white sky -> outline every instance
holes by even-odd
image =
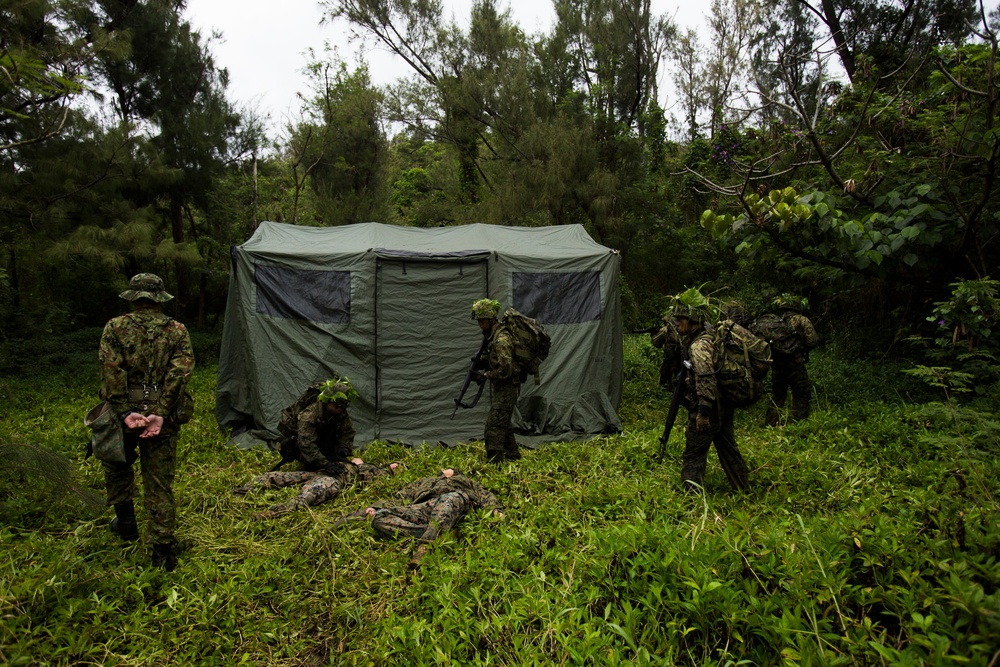
[[[321,26],[322,13],[317,0],[285,0],[278,4],[271,0],[187,0],[187,17],[206,39],[213,31],[221,33],[221,39],[213,41],[210,46],[217,66],[227,68],[230,75],[229,96],[238,106],[249,105],[270,117],[270,127],[280,127],[298,115],[299,103],[297,93],[308,94],[308,78],[301,72],[308,61],[306,53],[310,47],[322,57],[325,41],[337,47],[341,58],[350,63],[356,62],[354,54],[361,44],[349,44],[349,30],[345,22]],[[527,34],[549,30],[555,17],[550,0],[506,0],[516,21]],[[689,0],[651,0],[653,14],[673,16],[680,29],[700,26],[704,21],[704,11],[710,4]],[[369,47],[365,55],[375,84],[387,84],[411,72],[402,60],[386,51]],[[443,0],[446,16],[454,16],[459,23],[467,22],[471,4],[470,0]],[[660,86],[663,91],[671,86],[662,79]],[[661,69],[661,79],[666,73]]]

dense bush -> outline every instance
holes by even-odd
[[[228,491],[274,462],[275,454],[228,449],[212,420],[214,369],[203,364],[192,383],[199,410],[181,436],[178,483],[181,565],[170,575],[150,568],[148,546],[120,544],[107,530],[108,514],[94,520],[68,503],[52,505],[0,474],[0,494],[22,497],[23,512],[0,530],[4,566],[0,581],[0,661],[9,664],[426,664],[988,664],[1000,635],[1000,508],[995,497],[999,427],[992,414],[944,403],[917,404],[904,387],[913,382],[893,369],[814,356],[819,408],[809,420],[779,429],[762,429],[762,405],[740,413],[736,433],[752,471],[753,490],[734,494],[712,457],[704,496],[682,494],[678,482],[683,427],[676,428],[661,466],[654,461],[667,395],[656,387],[656,357],[644,335],[626,340],[627,376],[621,435],[586,442],[546,446],[500,468],[484,465],[481,444],[415,450],[374,442],[364,454],[371,462],[406,461],[404,474],[364,489],[351,489],[329,504],[264,524],[251,516],[289,490],[239,498]],[[335,518],[447,464],[465,469],[496,491],[508,509],[504,518],[474,516],[441,541],[414,577],[405,571],[407,545],[380,540],[361,522],[334,531]],[[13,378],[4,385],[0,440],[44,445],[77,461],[81,486],[101,489],[99,465],[82,459],[82,414],[94,401],[96,372],[86,367],[75,379]]]

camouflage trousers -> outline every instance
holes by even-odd
[[[794,421],[806,419],[809,415],[812,393],[812,386],[805,363],[785,362],[774,362],[772,366],[772,392],[771,401],[766,412],[765,421],[767,425],[773,426],[779,423],[789,389],[792,395],[792,407],[790,419]]]
[[[176,525],[176,512],[173,485],[175,476],[177,433],[173,432],[150,438],[139,438],[137,432],[126,431],[124,437],[126,463],[101,462],[104,472],[108,506],[133,500],[137,496],[133,464],[139,459],[144,495],[144,502],[149,522],[149,539],[152,544],[173,544]]]
[[[262,513],[262,518],[272,518],[300,508],[315,506],[334,498],[341,492],[343,485],[341,479],[321,472],[299,471],[274,471],[257,476],[247,484],[233,490],[235,494],[243,494],[254,490],[275,489],[298,485],[302,487],[298,495],[287,502],[275,504]]]
[[[515,459],[520,457],[519,450],[514,434],[512,422],[513,412],[517,404],[520,384],[512,379],[506,379],[491,382],[491,397],[490,408],[485,426],[484,437],[487,460],[494,460],[506,457]]]
[[[736,489],[746,489],[749,485],[748,468],[736,444],[734,426],[734,412],[730,409],[724,409],[720,415],[711,417],[709,429],[701,433],[697,432],[694,412],[690,413],[685,435],[686,447],[683,454],[682,475],[682,482],[690,488],[689,481],[703,487],[709,449],[714,443],[720,463],[732,487]]]
[[[462,491],[446,493],[425,502],[402,506],[377,509],[372,521],[373,530],[384,537],[396,538],[402,535],[416,539],[422,544],[430,543],[442,533],[454,527],[467,513],[472,505],[471,499]]]

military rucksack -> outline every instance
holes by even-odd
[[[771,348],[773,354],[791,355],[801,350],[803,346],[801,338],[790,324],[779,315],[772,313],[766,313],[756,318],[749,327],[753,333],[767,341]]]
[[[512,308],[508,308],[505,312],[501,323],[512,336],[514,347],[514,358],[524,374],[535,376],[535,382],[539,382],[539,366],[548,356],[551,345],[551,339],[539,322],[518,312]]]
[[[714,357],[717,369],[715,373],[720,395],[726,399],[729,404],[735,407],[746,407],[756,402],[765,392],[763,382],[770,368],[771,360],[770,348],[767,342],[747,329],[729,320],[723,320],[716,325]]]

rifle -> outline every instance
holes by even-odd
[[[277,472],[286,464],[297,460],[298,456],[298,446],[293,442],[288,440],[287,436],[282,436],[279,440],[279,448],[280,460],[267,472]]]
[[[684,386],[688,370],[691,368],[691,361],[685,360],[682,365],[681,369],[677,375],[671,402],[665,422],[663,433],[659,439],[660,444],[660,448],[658,456],[658,463],[662,463],[666,445],[675,422],[679,408],[680,400],[684,390]]]
[[[489,336],[484,333],[482,343],[477,353],[473,356],[463,384],[460,391],[454,400],[455,406],[450,419],[454,419],[456,413],[459,407],[468,409],[476,406],[481,398],[485,385],[485,380],[479,377],[479,372],[485,369],[486,361],[484,357],[489,341]],[[474,380],[478,385],[478,390],[473,400],[467,404],[462,401],[470,385]]]
[[[657,333],[661,329],[663,325],[654,325],[649,327],[640,329],[635,329],[631,330],[630,334],[653,334]]]

